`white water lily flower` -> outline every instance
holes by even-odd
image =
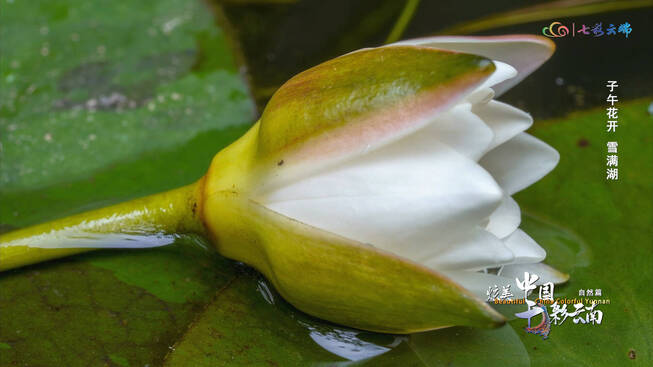
[[[361,50],[327,61],[296,75],[275,92],[259,120],[249,131],[215,156],[206,174],[192,185],[0,235],[0,271],[85,251],[84,247],[145,247],[169,244],[181,233],[196,233],[207,237],[222,255],[248,264],[262,272],[286,300],[304,312],[330,321],[366,330],[396,333],[409,333],[453,326],[498,327],[507,320],[484,302],[488,286],[509,285],[526,271],[540,276],[540,282],[567,280],[565,275],[541,263],[547,253],[520,228],[520,208],[511,196],[542,178],[559,162],[556,150],[524,132],[533,122],[527,113],[492,99],[522,79],[550,56],[554,45],[544,38],[529,36],[500,37],[442,37],[414,40],[379,48]]]
[[[477,54],[493,59],[496,70],[487,80],[448,109],[434,113],[422,127],[395,141],[350,158],[326,169],[261,192],[259,200],[270,209],[304,223],[393,253],[420,263],[446,275],[483,299],[489,286],[513,284],[515,276],[522,276],[524,271],[538,274],[541,282],[566,280],[564,275],[542,263],[547,253],[519,227],[521,218],[520,208],[511,196],[539,180],[555,167],[559,159],[557,151],[536,138],[524,132],[533,122],[529,114],[507,104],[492,99],[523,78],[548,58],[553,50],[547,42],[538,38],[518,37],[474,38],[436,37],[403,42],[399,45],[412,45]]]

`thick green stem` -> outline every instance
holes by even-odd
[[[0,235],[0,271],[6,270],[87,251],[102,247],[140,247],[135,241],[143,240],[147,242],[143,247],[154,246],[157,240],[169,240],[172,235],[180,233],[204,233],[204,228],[200,216],[202,180],[184,187],[107,207],[33,226]]]

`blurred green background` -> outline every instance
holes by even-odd
[[[500,99],[532,113],[536,121],[530,132],[558,149],[562,160],[554,172],[516,197],[524,214],[522,227],[548,250],[547,262],[571,274],[570,282],[556,290],[556,296],[575,296],[580,288],[601,288],[610,305],[602,305],[603,323],[595,326],[567,323],[553,328],[548,341],[524,332],[522,319],[497,330],[454,328],[407,336],[384,335],[349,329],[309,317],[286,304],[265,280],[252,269],[216,255],[202,238],[186,237],[171,246],[149,250],[101,251],[24,268],[0,274],[0,366],[285,366],[302,365],[439,366],[648,365],[652,359],[653,343],[647,331],[652,323],[653,199],[653,154],[651,1],[402,1],[166,0],[151,2],[0,0],[0,227],[6,231],[187,184],[202,176],[214,154],[249,129],[276,88],[292,75],[322,61],[359,48],[380,45],[390,38],[407,38],[439,34],[537,34],[553,21],[581,24],[629,22],[634,30],[628,38],[556,38],[557,52],[550,61]],[[605,133],[606,80],[619,80],[620,127],[614,135]],[[618,182],[605,181],[605,143],[609,140],[619,140],[620,177]]]

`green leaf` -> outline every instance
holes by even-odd
[[[237,365],[241,366],[258,365],[284,366],[301,365],[315,360],[334,361],[344,360],[320,348],[310,337],[310,327],[315,324],[325,324],[295,310],[280,298],[267,282],[247,274],[242,274],[218,291],[213,301],[174,347],[166,359],[165,366],[224,366]],[[327,329],[334,330],[330,325]]]
[[[529,366],[529,357],[516,332],[507,326],[494,330],[485,330],[463,327],[450,328],[439,331],[412,335],[407,341],[391,351],[378,358],[366,361],[365,365],[374,366],[423,366],[427,367],[446,366],[472,367],[481,365],[494,366],[508,365],[513,366]]]
[[[6,273],[0,277],[0,340],[4,343],[0,355],[0,365],[5,366],[16,364],[59,366],[101,365],[110,360],[119,365],[123,362],[133,365],[157,365],[201,309],[201,305],[212,297],[214,290],[224,286],[233,276],[232,263],[186,241],[169,247],[154,250],[118,251],[104,251]]]
[[[602,289],[602,298],[610,299],[611,304],[597,306],[603,313],[603,323],[595,326],[575,324],[569,319],[559,326],[553,326],[549,339],[544,342],[539,338],[522,332],[524,319],[511,322],[529,351],[533,366],[557,364],[586,364],[612,366],[630,364],[644,365],[653,358],[653,342],[640,328],[653,323],[650,301],[653,297],[651,257],[651,239],[653,235],[653,183],[651,171],[653,164],[653,117],[648,111],[650,100],[619,104],[619,127],[615,133],[607,133],[605,127],[605,109],[601,108],[587,113],[577,113],[565,119],[536,124],[533,133],[557,149],[561,157],[559,166],[543,180],[516,197],[523,211],[543,222],[554,223],[579,241],[573,240],[568,236],[556,236],[536,228],[542,225],[527,219],[522,227],[547,249],[550,264],[570,273],[570,281],[557,292],[555,296],[578,297],[578,289]],[[607,141],[618,141],[619,181],[606,181]],[[629,355],[631,350],[636,353],[633,361]]]
[[[335,325],[313,318],[293,309],[272,289],[267,281],[243,273],[227,287],[221,289],[203,314],[195,322],[166,358],[165,366],[230,366],[269,365],[273,366],[308,365],[312,363],[325,366],[367,364],[376,366],[393,365],[438,366],[453,362],[457,366],[477,366],[479,352],[490,365],[502,363],[510,363],[515,366],[528,366],[529,358],[516,333],[508,325],[496,330],[486,330],[464,327],[459,327],[409,336],[370,333]],[[493,353],[500,348],[503,353]]]
[[[2,171],[0,183],[4,192],[43,187],[48,184],[82,178],[96,170],[149,151],[171,148],[189,141],[200,132],[252,123],[256,110],[240,77],[222,31],[214,25],[209,11],[202,2],[173,0],[104,5],[98,13],[97,4],[82,1],[70,0],[63,2],[5,2],[2,14],[2,69],[0,77],[0,128],[2,132]]]

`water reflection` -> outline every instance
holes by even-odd
[[[310,331],[309,335],[311,339],[324,349],[331,353],[350,361],[359,361],[378,356],[387,352],[400,344],[408,338],[404,336],[388,336],[392,338],[389,344],[380,345],[362,339],[358,336],[366,332],[333,328],[320,328],[300,321],[300,323]]]
[[[182,236],[177,234],[157,233],[96,233],[64,228],[66,229],[56,230],[33,236],[3,243],[1,247],[18,246],[24,246],[28,242],[30,247],[49,248],[149,248],[170,245]]]
[[[351,365],[351,363],[370,359],[388,352],[408,340],[407,336],[374,333],[335,325],[312,317],[297,310],[283,300],[269,282],[262,276],[258,274],[256,282],[256,292],[259,296],[260,304],[265,303],[266,309],[274,314],[287,316],[290,323],[286,332],[293,335],[310,338],[317,346],[334,355],[333,359],[337,360],[336,356],[346,360],[341,362],[327,361],[319,362],[315,366],[344,366]],[[296,329],[302,330],[299,333],[295,332]],[[285,323],[280,321],[280,325]]]
[[[264,280],[260,279],[259,280],[257,286],[257,290],[268,304],[273,305],[275,304],[275,299],[274,295],[269,286]]]

